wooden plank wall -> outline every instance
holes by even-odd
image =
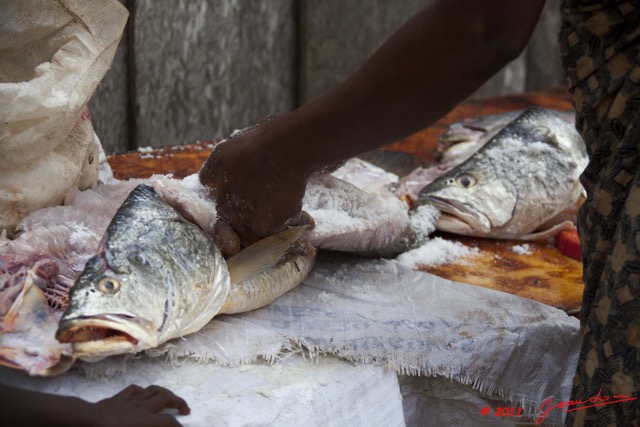
[[[95,128],[108,154],[147,146],[158,147],[224,137],[234,130],[254,123],[271,114],[290,110],[319,96],[346,78],[392,33],[426,4],[425,0],[191,0],[183,1],[156,0],[120,0],[130,11],[129,21],[111,68],[90,103]],[[475,93],[473,99],[554,87],[563,82],[556,37],[559,26],[559,0],[548,0],[537,28],[525,52]]]
[[[190,0],[186,1],[158,0],[123,0],[131,13],[114,62],[90,104],[94,125],[107,153],[121,152],[140,147],[159,147],[222,137],[235,129],[243,128],[272,114],[295,108],[297,97],[297,17],[295,0]]]
[[[134,147],[131,140],[130,127],[134,120],[130,120],[128,88],[129,84],[128,74],[129,30],[131,26],[131,15],[121,39],[111,66],[90,101],[89,106],[92,117],[92,122],[96,133],[100,139],[106,152],[110,153],[125,152]],[[128,0],[119,0],[129,9]]]
[[[356,69],[367,58],[399,27],[430,2],[423,0],[301,0],[301,29],[302,35],[301,58],[301,102],[305,103],[316,98],[339,83]],[[560,23],[560,0],[547,0],[546,4],[533,36],[524,52],[478,90],[471,98],[477,99],[557,86],[563,82],[557,39]]]

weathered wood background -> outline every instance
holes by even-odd
[[[204,0],[121,0],[131,14],[113,64],[91,101],[94,125],[107,153],[125,152],[140,147],[177,145],[203,139],[219,138],[277,112],[288,111],[316,98],[346,78],[389,36],[428,2],[423,0]],[[523,54],[490,80],[471,97],[475,99],[554,87],[563,82],[556,37],[559,29],[559,0],[548,0],[534,35]]]

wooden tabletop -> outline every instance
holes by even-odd
[[[424,271],[457,281],[507,292],[538,301],[561,309],[572,315],[578,315],[583,291],[581,263],[565,256],[557,250],[553,241],[529,242],[529,253],[519,253],[513,249],[524,242],[503,241],[447,235],[442,234],[443,238],[460,242],[467,246],[479,249],[479,254],[463,263],[419,267]],[[572,109],[570,96],[563,88],[549,91],[526,93],[461,104],[435,124],[412,136],[385,147],[382,151],[397,151],[408,154],[418,162],[429,164],[433,162],[437,154],[438,137],[446,131],[449,125],[467,118],[522,109],[534,105],[562,111]],[[202,141],[193,144],[114,155],[108,158],[116,178],[121,179],[150,177],[153,173],[170,174],[179,179],[197,172],[210,153],[213,141]]]

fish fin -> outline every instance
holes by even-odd
[[[296,240],[302,236],[308,225],[292,227],[274,235],[267,237],[249,246],[228,260],[227,264],[232,284],[239,283],[248,280],[269,269],[276,265],[278,262]]]
[[[47,306],[45,295],[43,293],[33,282],[31,276],[32,272],[29,272],[23,285],[22,289],[17,297],[2,320],[0,331],[5,332],[13,331],[16,327],[16,323],[21,314],[23,315],[31,313],[34,307],[41,305]]]
[[[531,241],[536,240],[542,240],[547,239],[553,237],[563,230],[567,229],[571,229],[575,227],[573,221],[564,221],[548,229],[542,231],[536,232],[519,237],[519,240]]]
[[[52,366],[47,368],[42,372],[38,375],[45,376],[56,376],[68,371],[70,367],[74,364],[76,359],[75,355],[61,354],[58,362]]]

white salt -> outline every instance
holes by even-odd
[[[198,173],[194,173],[186,177],[181,181],[185,188],[186,188],[198,191],[205,189],[206,189],[202,184],[199,179]]]
[[[417,240],[420,241],[424,239],[436,230],[436,220],[440,217],[441,213],[438,209],[431,205],[422,205],[410,214],[410,224],[413,231],[415,232]]]
[[[363,191],[351,184],[329,175],[315,175],[310,178],[303,201],[303,209],[315,219],[316,226],[308,236],[310,243],[317,247],[328,249],[352,251],[368,251],[383,247],[394,240],[408,224],[409,219],[407,206],[395,197],[371,194]]]
[[[526,255],[528,255],[532,253],[530,244],[523,244],[521,245],[517,245],[513,246],[512,251],[517,254]]]
[[[459,242],[451,241],[437,237],[428,241],[418,248],[406,252],[400,255],[396,259],[397,261],[412,268],[416,268],[421,265],[434,266],[432,265],[450,264],[455,262],[464,263],[464,258],[473,256],[479,253],[479,248],[470,248]]]

